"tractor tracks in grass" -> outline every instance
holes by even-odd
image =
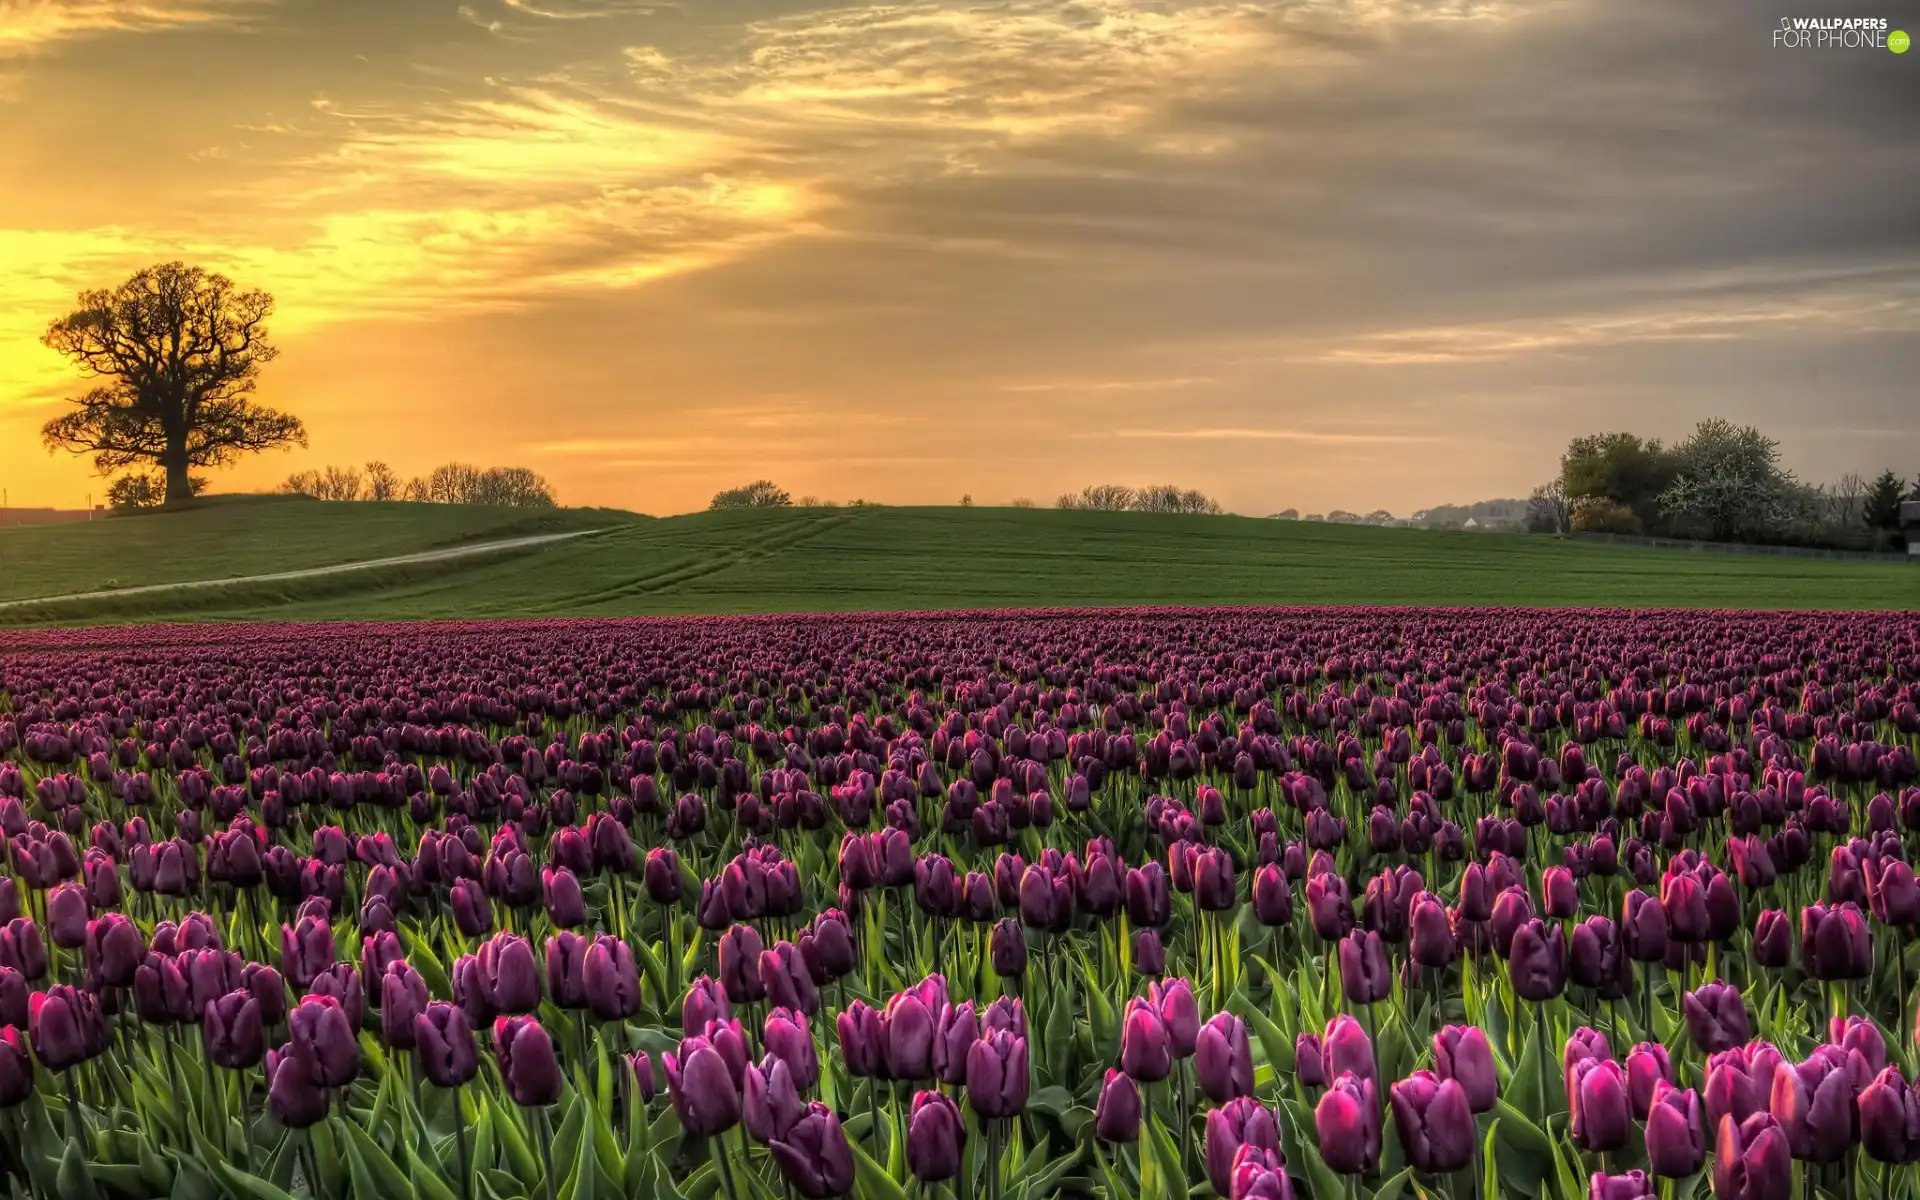
[[[856,519],[856,513],[835,513],[810,518],[797,528],[780,529],[716,551],[694,562],[683,562],[665,569],[647,573],[593,592],[567,598],[566,607],[573,608],[615,603],[624,599],[667,592],[691,582],[790,550],[826,535]]]

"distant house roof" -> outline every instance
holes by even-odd
[[[1920,500],[1906,501],[1901,504],[1900,514],[1903,526],[1910,527],[1920,526]]]

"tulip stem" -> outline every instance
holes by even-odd
[[[542,1107],[537,1110],[536,1125],[543,1167],[547,1200],[555,1200],[555,1187],[551,1150],[552,1132],[546,1108]],[[727,1177],[729,1195],[737,1198],[732,1186],[731,1179]],[[719,1154],[723,1173],[725,1173],[725,1155]]]
[[[465,1115],[463,1109],[463,1086],[457,1084],[453,1090],[455,1113],[455,1134],[460,1194],[463,1200],[468,1200],[471,1184],[465,1121]]]
[[[709,1149],[723,1182],[726,1194],[730,1200],[739,1200],[735,1184],[727,1160],[728,1156],[723,1145],[724,1139],[723,1135],[716,1135],[709,1139]],[[548,1185],[551,1199],[551,1170],[549,1166],[548,1175]]]
[[[1548,1061],[1550,1052],[1548,1048],[1549,1034],[1544,1002],[1537,1002],[1534,1006],[1537,1026],[1540,1038],[1540,1051],[1542,1064]],[[1545,1073],[1543,1069],[1536,1072],[1535,1082],[1538,1100],[1539,1118],[1543,1128],[1548,1120]]]

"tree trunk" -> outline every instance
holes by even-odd
[[[177,453],[170,447],[162,462],[166,475],[165,505],[170,506],[186,505],[192,501],[193,495],[186,452],[183,445]]]

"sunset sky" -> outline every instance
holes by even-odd
[[[112,286],[137,266],[183,257],[275,293],[281,359],[267,368],[259,397],[306,420],[313,445],[214,473],[218,490],[266,490],[294,469],[379,458],[410,475],[449,459],[535,467],[564,499],[664,513],[701,507],[716,488],[767,475],[798,494],[910,503],[1041,501],[1094,481],[1199,486],[1236,511],[1412,508],[1527,493],[1571,434],[1623,427],[1671,438],[1711,414],[1761,424],[1806,479],[1920,464],[1920,53],[1772,49],[1768,35],[1783,14],[1884,15],[1920,34],[1920,8],[1712,0],[1318,0],[1240,4],[1163,0],[926,0],[844,4],[751,0],[0,0],[0,478],[13,504],[77,506],[105,489],[84,460],[45,452],[37,433],[79,381],[38,337],[81,288]]]

